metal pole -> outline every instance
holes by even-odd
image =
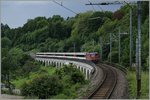
[[[110,64],[111,62],[111,57],[112,45],[112,33],[110,33]]]
[[[101,60],[102,62],[103,58],[102,55],[103,57],[102,52],[103,52],[102,48],[103,46],[102,41],[102,37],[100,37],[100,49],[101,47],[100,54]]]
[[[132,43],[133,45],[132,38],[132,8],[130,6],[130,69],[132,66]]]
[[[118,36],[119,34],[118,38],[119,36],[119,42],[118,46],[119,44],[119,48],[118,53],[119,51],[118,57],[119,63],[120,65],[120,47],[121,49],[120,44],[120,28],[119,26],[119,31]]]
[[[137,98],[139,98],[141,93],[141,24],[140,26],[141,22],[141,1],[139,1],[137,2],[138,6],[138,32],[136,38],[137,41],[136,46],[136,71],[137,85]]]
[[[93,53],[94,51],[94,39],[93,41]]]
[[[74,45],[74,53],[75,51],[76,46],[75,48],[75,42]]]

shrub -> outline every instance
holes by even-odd
[[[56,70],[56,73],[55,73],[60,79],[64,78],[68,78],[66,79],[72,81],[70,82],[74,84],[77,83],[84,83],[85,81],[85,79],[83,73],[80,72],[80,70],[75,68],[74,66],[70,65],[68,66],[64,66],[63,68]]]
[[[35,78],[29,82],[24,84],[22,87],[22,90],[21,88],[22,95],[27,96],[36,96],[40,99],[45,99],[51,96],[56,95],[61,92],[62,88],[62,85],[59,80],[58,77],[54,76],[42,75],[40,76],[39,76]]]
[[[84,82],[84,77],[82,73],[77,70],[78,71],[73,72],[71,75],[71,79],[73,83],[84,83],[85,81]]]

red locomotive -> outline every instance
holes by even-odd
[[[96,52],[92,53],[86,53],[85,58],[86,56],[86,59],[94,62],[98,62],[99,60],[99,54]]]

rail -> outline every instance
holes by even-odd
[[[127,68],[125,68],[125,67],[121,65],[116,63],[104,62],[106,64],[110,65],[119,69],[124,73],[127,74]]]
[[[99,66],[103,69],[104,75],[101,81],[98,85],[97,88],[93,89],[95,90],[91,92],[87,98],[90,99],[109,99],[111,95],[112,94],[115,87],[117,83],[117,74],[115,70],[108,65],[104,64],[102,65],[97,65]]]

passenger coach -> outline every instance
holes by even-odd
[[[59,58],[63,58],[78,59],[83,59],[88,60],[94,62],[98,62],[99,60],[99,54],[96,52],[89,53],[85,52],[67,52],[69,53],[65,52],[39,52],[41,53],[37,53],[36,56],[37,57],[48,57]]]

